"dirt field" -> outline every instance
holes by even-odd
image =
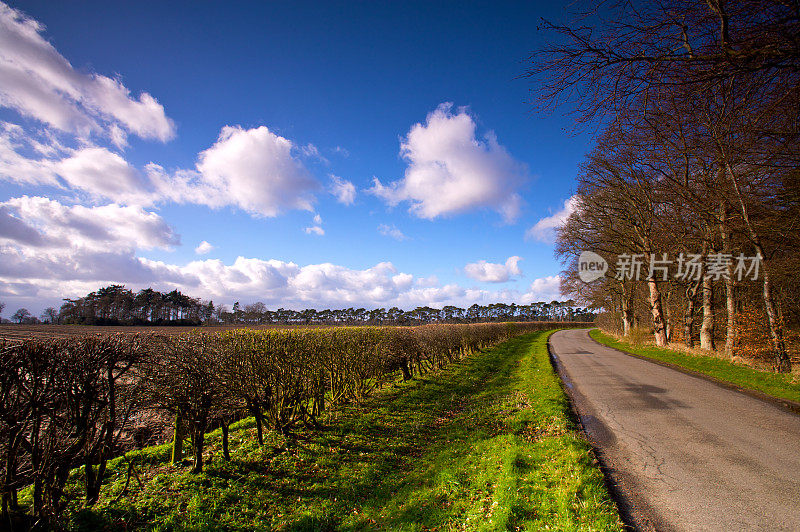
[[[122,333],[136,334],[141,333],[176,334],[186,333],[196,329],[200,329],[205,332],[215,332],[240,328],[266,329],[287,328],[300,326],[272,325],[224,325],[200,327],[166,326],[94,326],[72,325],[47,325],[43,324],[31,325],[3,324],[0,327],[0,339],[13,340],[54,338],[63,338],[86,335],[104,335]]]

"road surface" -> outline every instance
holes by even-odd
[[[598,450],[620,501],[621,510],[636,528],[642,530],[704,530],[727,531],[750,530],[800,530],[800,417],[761,400],[684,373],[627,355],[594,342],[585,330],[561,330],[550,337],[551,349],[589,438]]]

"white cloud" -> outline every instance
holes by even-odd
[[[31,135],[27,135],[21,127],[13,124],[3,123],[0,129],[0,179],[26,185],[38,185],[79,190],[95,200],[108,199],[117,203],[151,204],[154,198],[148,180],[122,157],[106,148],[90,145],[77,149],[66,148],[53,139],[46,137],[44,143]],[[47,157],[41,158],[26,157],[19,152],[32,150]]]
[[[484,260],[468,264],[464,267],[464,271],[467,276],[478,281],[495,283],[508,282],[513,276],[518,276],[522,274],[518,264],[522,259],[518,256],[513,256],[508,258],[504,264],[490,263]]]
[[[256,216],[274,217],[287,210],[295,209],[312,211],[315,191],[320,187],[303,165],[292,153],[294,146],[291,141],[273,133],[265,126],[247,130],[237,126],[224,126],[216,143],[199,154],[196,170],[179,170],[170,175],[160,166],[153,164],[147,165],[146,172],[155,189],[157,199],[168,199],[180,203],[191,203],[205,205],[215,208],[230,205],[238,207]]]
[[[30,158],[20,154],[19,151],[23,149],[33,149],[39,152],[45,150],[44,145],[27,136],[22,128],[15,124],[3,122],[0,132],[0,178],[17,184],[58,186],[57,175],[52,161],[46,158],[38,159]]]
[[[535,279],[530,285],[527,292],[520,297],[520,304],[529,304],[542,301],[546,302],[559,301],[566,299],[561,295],[560,288],[561,278],[557,275]]]
[[[439,283],[439,278],[435,275],[430,275],[432,276],[418,278],[416,281],[416,285],[420,287],[426,287],[424,288],[432,287],[436,287]]]
[[[325,232],[323,228],[317,225],[313,226],[310,226],[305,228],[304,230],[306,234],[314,234],[318,236],[322,236],[326,233]]]
[[[79,205],[68,206],[47,198],[22,196],[0,203],[0,244],[17,246],[23,249],[30,246],[52,250],[89,250],[96,251],[119,250],[132,251],[138,248],[168,248],[180,244],[180,239],[159,215],[137,207],[112,204],[98,207],[87,207]]]
[[[305,233],[310,235],[313,234],[319,236],[324,236],[325,232],[321,226],[322,222],[322,217],[318,214],[314,214],[312,221],[313,221],[313,225],[308,227],[304,228]]]
[[[73,155],[53,164],[54,171],[73,187],[84,191],[95,199],[106,198],[122,203],[136,203],[147,196],[148,184],[137,170],[119,155],[101,147],[90,147],[75,151]]]
[[[199,255],[203,255],[208,253],[214,249],[214,246],[204,239],[195,249],[195,253]]]
[[[167,291],[177,288],[190,295],[229,304],[237,300],[245,302],[261,300],[271,308],[283,308],[402,307],[457,305],[464,308],[476,303],[483,304],[499,302],[525,304],[540,300],[558,299],[558,276],[535,280],[527,291],[466,289],[456,284],[440,285],[435,277],[417,277],[405,272],[399,272],[391,262],[382,262],[365,269],[354,269],[330,263],[299,265],[292,262],[241,257],[227,264],[217,259],[196,260],[184,265],[170,264],[136,256],[129,238],[119,240],[120,244],[99,246],[109,239],[83,228],[69,249],[56,247],[52,231],[43,231],[27,222],[15,227],[6,223],[4,215],[20,221],[17,210],[0,212],[0,298],[33,308],[42,300],[56,301],[63,297],[78,297],[110,283],[123,283],[134,289],[149,287]],[[163,244],[175,241],[167,234],[154,240]],[[38,242],[33,232],[41,234]]]
[[[68,206],[47,198],[23,196],[0,203],[0,286],[24,287],[29,298],[42,293],[67,297],[78,295],[72,288],[93,285],[92,291],[100,285],[112,282],[131,283],[145,283],[154,278],[192,285],[192,279],[181,272],[161,267],[153,268],[139,260],[135,255],[136,249],[161,248],[166,249],[179,244],[181,240],[157,214],[144,211],[138,207],[125,207],[113,204],[100,207]]]
[[[345,205],[351,205],[354,203],[356,195],[356,189],[352,182],[331,174],[330,176],[331,182],[329,189],[330,193],[335,196],[337,201]]]
[[[563,206],[559,211],[552,215],[541,219],[533,226],[528,229],[525,234],[525,239],[532,239],[547,243],[553,243],[555,239],[555,230],[562,225],[566,220],[579,206],[579,200],[577,195],[573,195],[570,199],[565,200]]]
[[[408,237],[399,229],[395,225],[390,226],[385,224],[380,224],[378,227],[378,232],[382,235],[390,237],[396,240],[401,241],[408,239]]]
[[[95,73],[77,71],[43,36],[44,26],[0,1],[0,106],[11,108],[23,115],[31,117],[59,130],[85,137],[93,133],[104,134],[118,145],[124,145],[126,134],[134,134],[142,138],[166,141],[175,135],[175,125],[166,115],[163,108],[150,94],[143,92],[135,99],[121,81]]]
[[[313,192],[317,187],[317,183],[297,159],[292,154],[292,142],[271,132],[264,126],[248,130],[237,127],[226,126],[222,130],[216,144],[200,154],[197,168],[205,181],[221,192],[226,199],[251,213],[269,217],[277,216],[282,210],[290,209],[312,210]]]
[[[12,303],[33,307],[45,300],[52,302],[64,297],[78,297],[110,283],[121,283],[137,289],[149,286],[168,291],[177,288],[188,294],[224,303],[261,300],[272,308],[391,307],[411,308],[422,305],[432,306],[455,305],[465,308],[474,303],[512,302],[521,303],[558,298],[558,277],[550,277],[534,281],[527,292],[466,289],[456,284],[440,285],[435,276],[419,277],[398,270],[387,261],[362,270],[328,263],[300,266],[291,262],[240,257],[228,264],[216,259],[197,260],[181,265],[152,260],[135,255],[140,248],[168,248],[179,244],[179,239],[157,214],[147,212],[138,207],[111,205],[99,207],[68,206],[46,198],[22,197],[0,203],[0,298]]]
[[[199,154],[196,169],[180,169],[170,173],[155,163],[146,164],[143,173],[131,165],[120,155],[104,147],[89,145],[76,149],[65,148],[52,142],[43,143],[14,124],[0,123],[0,178],[21,184],[44,185],[80,191],[96,202],[103,199],[122,204],[148,206],[165,202],[188,203],[218,208],[226,206],[237,207],[255,216],[274,217],[289,209],[311,210],[319,185],[293,153],[293,143],[263,127],[248,130],[227,126],[223,128],[216,143]],[[33,150],[49,153],[57,157],[36,159],[20,154]]]
[[[392,205],[405,201],[411,202],[410,212],[419,217],[429,219],[485,207],[499,211],[507,222],[513,222],[519,214],[521,199],[517,191],[526,178],[527,172],[524,166],[513,159],[491,131],[481,140],[476,137],[476,123],[464,108],[460,109],[454,114],[450,103],[444,103],[427,116],[426,124],[416,123],[401,144],[401,156],[409,163],[404,178],[384,186],[376,177],[370,192]]]

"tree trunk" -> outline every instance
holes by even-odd
[[[412,378],[410,370],[408,364],[408,360],[405,356],[401,358],[400,366],[402,374],[403,380],[406,381],[410,380]]]
[[[174,432],[172,449],[171,460],[173,464],[179,463],[183,457],[183,440],[185,436],[183,429],[183,417],[179,408],[175,420]]]
[[[736,333],[735,328],[735,322],[736,314],[733,269],[732,264],[728,264],[725,278],[726,300],[726,339],[724,351],[725,355],[730,358],[733,354]],[[727,222],[727,209],[725,203],[721,201],[720,206],[720,230],[723,247],[722,252],[730,255],[732,251],[731,234]]]
[[[665,304],[663,305],[664,309],[665,319],[665,337],[667,344],[672,342],[673,329],[672,331],[672,320],[670,307],[669,302],[670,293],[667,293],[666,300]]]
[[[263,417],[261,409],[259,400],[254,398],[247,398],[246,401],[248,409],[253,415],[255,419],[257,432],[257,437],[259,445],[263,445]]]
[[[686,310],[684,314],[684,342],[687,347],[694,347],[694,340],[693,336],[694,332],[694,311],[696,303],[697,294],[702,281],[696,281],[694,284],[690,284],[686,291],[687,303]]]
[[[113,455],[114,441],[116,429],[116,392],[114,370],[115,364],[110,360],[106,369],[106,378],[108,389],[108,419],[104,428],[103,441],[96,456],[97,462],[97,468],[96,472],[92,471],[91,480],[89,472],[92,467],[91,460],[87,459],[86,464],[86,506],[90,507],[97,503],[103,483],[103,479],[107,466],[107,458]]]
[[[702,304],[703,316],[700,332],[700,346],[702,349],[715,350],[714,339],[714,329],[713,280],[707,274],[704,266],[701,273]],[[703,245],[702,256],[705,263],[711,249],[711,245],[709,240],[704,240]],[[707,238],[711,238],[708,231]]]
[[[93,463],[92,457],[87,456],[84,463],[85,481],[85,505],[90,508],[96,501],[99,496],[99,492],[95,495],[96,478],[96,474]]]
[[[733,277],[730,277],[725,280],[726,296],[726,309],[727,313],[726,332],[725,355],[728,357],[732,357],[736,343],[736,316],[735,293],[734,281]]]
[[[16,472],[17,452],[23,436],[22,430],[17,426],[9,429],[7,440],[7,455],[5,458],[5,467],[4,490],[2,494],[2,517],[5,523],[9,521],[9,509],[15,506],[15,496],[16,490],[9,487],[14,483]]]
[[[634,323],[633,289],[626,286],[625,283],[621,283],[622,287],[622,298],[621,305],[623,324],[623,335],[627,337],[630,333]]]
[[[199,402],[199,410],[196,417],[193,421],[192,425],[193,435],[193,443],[194,465],[192,471],[194,473],[200,473],[203,469],[203,461],[204,439],[207,426],[209,411],[212,401],[211,395],[203,393]]]
[[[221,424],[222,432],[222,443],[223,457],[226,461],[230,461],[229,446],[229,427],[227,419],[223,419]]]
[[[192,469],[192,473],[200,473],[203,469],[203,459],[204,437],[204,430],[200,427],[198,422],[193,428],[193,446],[194,464]]]
[[[760,241],[760,237],[751,223],[738,181],[731,166],[726,159],[725,166],[738,201],[741,214],[751,240],[761,260],[761,273],[763,277],[763,297],[769,325],[774,358],[774,365],[777,371],[784,372],[790,371],[791,365],[786,349],[783,337],[783,328],[777,312],[766,260],[766,255]]]
[[[655,341],[657,346],[667,346],[667,339],[664,315],[662,305],[661,294],[656,279],[652,277],[647,280],[649,289],[650,297],[649,297]]]
[[[775,360],[774,365],[777,372],[789,372],[791,369],[791,363],[787,353],[784,341],[782,324],[774,303],[774,298],[771,291],[771,283],[769,275],[765,266],[762,271],[763,279],[763,297],[770,327],[770,332]]]
[[[714,317],[713,294],[713,280],[708,276],[704,276],[702,283],[703,305],[703,318],[700,333],[700,346],[702,349],[715,350],[714,337]]]

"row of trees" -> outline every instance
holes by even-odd
[[[38,318],[31,313],[27,308],[21,307],[14,312],[10,317],[10,321],[14,323],[21,324],[57,323],[59,318],[59,313],[55,308],[51,307],[46,308]],[[4,303],[0,302],[0,315],[2,315],[2,311],[5,307]],[[5,322],[5,320],[0,320],[0,322]]]
[[[172,462],[183,461],[183,440],[189,435],[194,473],[203,470],[205,433],[212,428],[222,427],[222,457],[229,460],[228,425],[239,417],[254,416],[259,444],[263,444],[264,429],[289,433],[299,424],[314,429],[322,412],[343,401],[362,401],[374,388],[401,375],[404,380],[443,366],[472,352],[525,332],[564,325],[551,323],[498,324],[432,325],[417,327],[351,327],[269,330],[237,330],[210,334],[196,332],[182,336],[124,335],[0,344],[0,485],[4,523],[16,508],[18,489],[32,485],[33,517],[40,528],[57,527],[59,518],[75,493],[64,489],[74,469],[82,466],[85,503],[91,507],[99,498],[108,459],[120,453],[120,438],[128,431],[132,418],[150,410],[169,412],[175,419]]]
[[[135,293],[121,285],[109,285],[78,299],[66,299],[59,312],[54,316],[44,315],[42,320],[61,323],[111,325],[185,324],[189,325],[212,324],[279,324],[416,325],[428,323],[454,323],[498,321],[590,321],[595,317],[589,311],[575,305],[574,301],[539,302],[528,305],[497,303],[483,306],[475,304],[466,309],[452,306],[437,309],[426,306],[407,311],[395,307],[373,309],[357,308],[335,309],[307,309],[300,311],[287,309],[269,310],[263,302],[244,305],[236,303],[230,308],[187,296],[176,290],[165,294],[148,288]]]
[[[218,313],[212,302],[204,302],[197,298],[193,298],[183,294],[177,289],[165,294],[148,287],[135,293],[123,285],[112,284],[80,298],[74,299],[65,299],[58,314],[58,322],[63,323],[109,325],[126,324],[130,325],[163,324],[177,324],[196,325],[213,320]]]
[[[680,0],[676,2],[599,4],[571,25],[548,27],[559,34],[559,43],[533,55],[530,76],[539,79],[541,101],[548,106],[569,100],[576,104],[580,120],[601,127],[601,132],[578,177],[577,208],[558,232],[557,253],[567,267],[561,289],[585,305],[614,311],[624,334],[646,313],[657,345],[679,341],[732,355],[738,351],[767,357],[778,371],[788,371],[791,365],[785,329],[800,326],[800,283],[796,274],[800,263],[800,78],[800,3],[796,0]],[[640,279],[610,275],[588,284],[578,280],[577,258],[584,249],[597,252],[613,265],[620,255],[642,254],[645,258]],[[663,258],[665,252],[670,257],[701,255],[700,276],[681,276],[675,264],[665,271],[649,258]],[[737,256],[761,257],[757,280],[739,278],[734,271]],[[707,265],[711,257],[723,257],[721,267],[711,271]]]

